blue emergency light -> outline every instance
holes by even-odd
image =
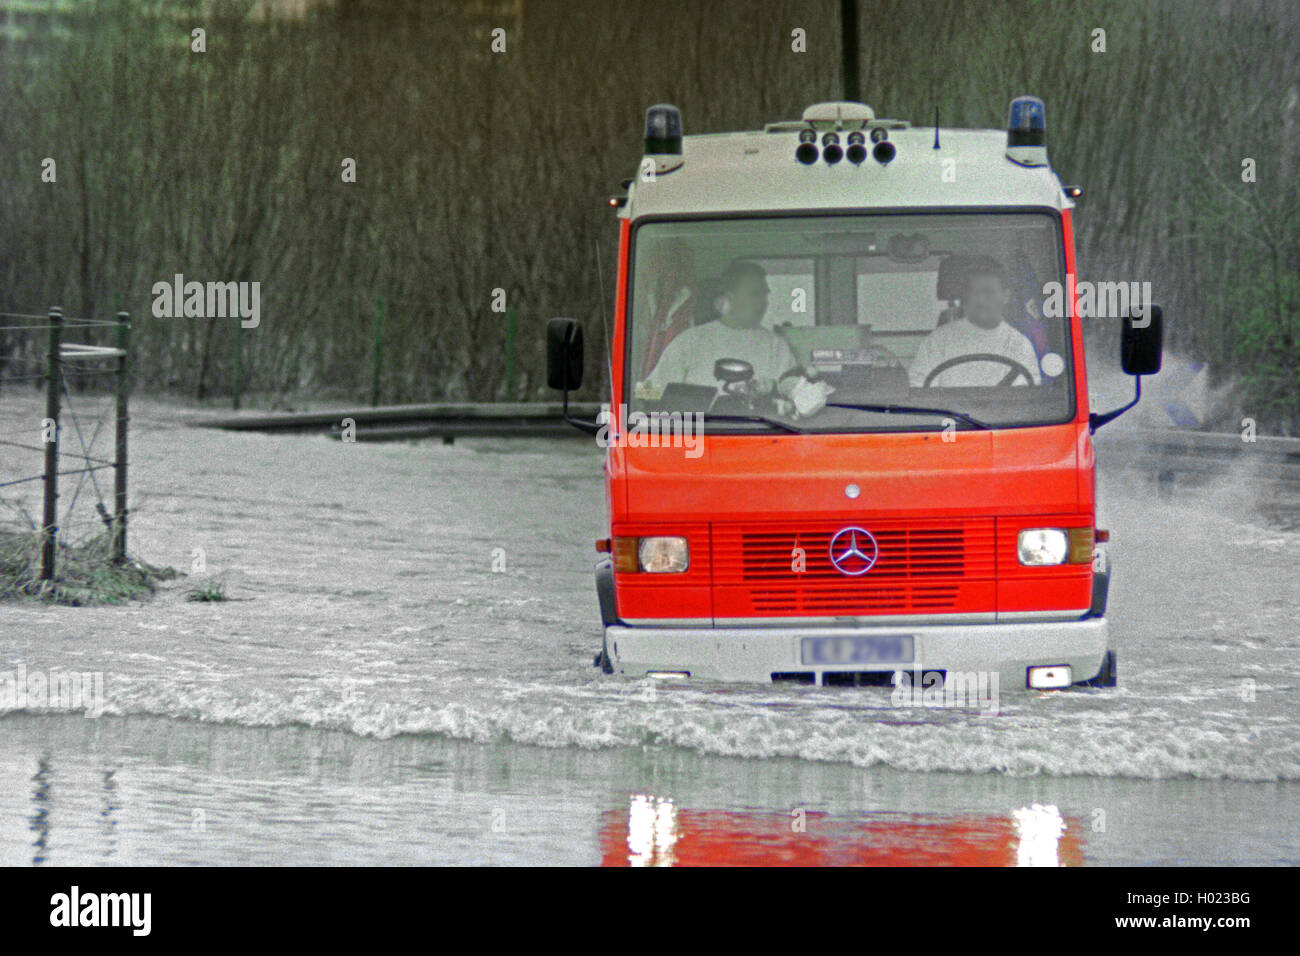
[[[645,124],[645,155],[680,155],[682,151],[682,120],[680,111],[677,107],[667,104],[657,104],[647,109]]]
[[[1046,127],[1045,106],[1042,100],[1035,96],[1026,95],[1014,98],[1010,104],[1007,128],[1007,147],[1035,146],[1046,147]]]

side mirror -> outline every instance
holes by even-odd
[[[1135,406],[1141,398],[1141,376],[1159,373],[1162,363],[1163,331],[1163,313],[1161,307],[1154,305],[1147,305],[1144,315],[1124,317],[1123,322],[1121,344],[1121,365],[1125,373],[1135,376],[1135,395],[1133,400],[1125,405],[1106,413],[1090,413],[1089,418],[1090,434]]]
[[[554,318],[548,321],[546,335],[547,381],[550,388],[567,392],[581,387],[583,377],[584,357],[584,342],[582,326],[575,320],[567,318]]]
[[[1162,363],[1163,325],[1163,314],[1160,306],[1148,305],[1144,315],[1126,317],[1123,321],[1121,348],[1121,365],[1125,373],[1138,376],[1155,374],[1160,371]]]
[[[553,318],[547,322],[546,338],[547,382],[549,387],[562,391],[564,420],[579,430],[591,435],[598,435],[601,428],[600,423],[573,418],[568,411],[569,391],[578,389],[582,384],[584,360],[584,340],[582,326],[575,320],[567,318]]]

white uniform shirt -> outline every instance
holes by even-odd
[[[721,358],[739,359],[750,363],[754,369],[754,378],[775,381],[797,365],[796,360],[785,341],[776,333],[765,328],[733,329],[717,319],[684,330],[670,341],[647,380],[659,389],[673,382],[714,387],[720,384],[714,375],[714,363]]]
[[[979,353],[997,354],[1018,362],[1032,375],[1034,385],[1041,382],[1036,352],[1029,339],[1004,322],[992,329],[984,329],[963,318],[938,327],[924,340],[910,367],[909,379],[912,386],[921,387],[931,370],[950,358]],[[1014,369],[1000,362],[972,361],[953,366],[938,375],[931,384],[940,387],[978,387],[995,386]],[[1026,385],[1024,375],[1017,374],[1013,384]]]

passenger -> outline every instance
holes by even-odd
[[[754,377],[748,389],[754,394],[770,395],[775,387],[781,395],[788,395],[800,380],[798,363],[785,340],[778,334],[761,326],[770,294],[765,270],[753,261],[735,261],[723,273],[720,283],[721,292],[714,304],[715,319],[682,331],[669,342],[646,381],[659,389],[673,383],[715,387],[719,384],[714,374],[714,364],[719,358],[741,359],[754,367]]]
[[[913,387],[923,387],[931,371],[949,359],[985,353],[1003,356],[1021,365],[1032,378],[1032,384],[1040,384],[1041,380],[1035,349],[1027,338],[1004,321],[1004,313],[1010,297],[1003,269],[995,259],[984,257],[972,264],[965,277],[964,294],[961,299],[962,317],[937,328],[921,344],[910,367],[909,380]],[[995,386],[1010,374],[1015,375],[1010,384],[1021,385],[1030,384],[1012,366],[1000,362],[972,361],[951,365],[938,375],[931,384],[940,387],[972,387]]]

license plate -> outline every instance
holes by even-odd
[[[891,663],[909,663],[913,661],[913,637],[909,635],[883,635],[879,636],[836,636],[803,638],[801,642],[802,664],[807,665],[837,665]]]

